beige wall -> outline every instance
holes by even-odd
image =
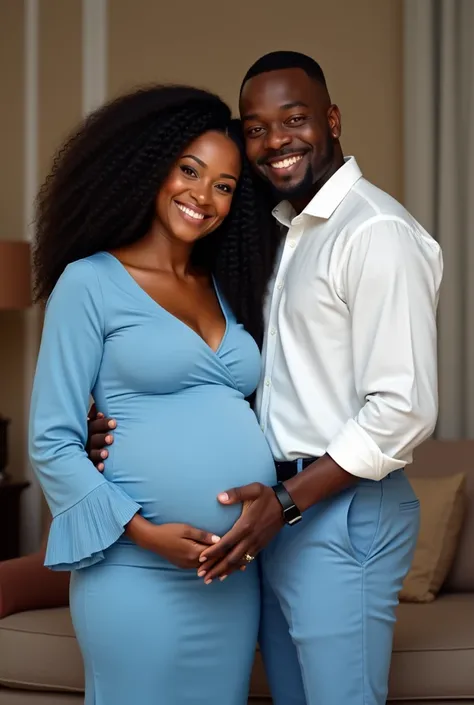
[[[61,142],[81,116],[82,86],[82,46],[81,37],[82,5],[81,0],[39,0],[39,64],[38,149],[39,180],[42,181],[49,169],[52,156]]]
[[[293,7],[283,0],[246,0],[239,11],[216,0],[168,2],[153,0],[108,0],[107,43],[108,82],[106,92],[110,96],[141,83],[153,81],[180,81],[207,87],[221,94],[236,109],[237,92],[245,70],[260,54],[277,48],[301,50],[315,57],[325,69],[333,99],[340,105],[343,117],[343,143],[346,153],[355,153],[366,175],[398,198],[402,193],[402,29],[400,0],[339,0],[338,4],[320,0],[302,0]],[[82,0],[36,0],[39,10],[38,41],[38,97],[37,142],[38,180],[44,177],[55,149],[81,115],[82,91]],[[3,90],[0,117],[0,239],[21,239],[25,236],[24,199],[25,108],[24,103],[25,33],[24,28],[25,0],[0,0],[0,84]],[[11,417],[11,469],[17,477],[26,476],[25,447],[29,388],[28,369],[37,351],[23,314],[0,313],[0,412]]]
[[[218,0],[165,2],[150,0],[111,0],[110,5],[109,34],[109,90],[114,95],[140,82],[159,81],[187,82],[216,90],[236,109],[240,82],[250,64],[263,53],[277,49],[298,50],[309,54],[321,63],[326,73],[333,100],[339,104],[343,118],[343,142],[346,153],[356,153],[366,175],[398,198],[402,192],[402,146],[401,142],[402,106],[402,24],[400,0],[340,0],[334,3],[323,0],[303,0],[293,5],[285,0],[243,0],[240,12]]]

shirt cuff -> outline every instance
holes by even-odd
[[[366,431],[351,418],[345,425],[342,430],[329,445],[326,452],[337,464],[350,474],[358,477],[377,481],[382,479],[392,472],[404,467],[407,463],[384,454]]]
[[[77,570],[96,564],[104,558],[103,551],[116,542],[123,533],[125,527],[141,507],[123,492],[121,488],[106,480],[75,505],[56,516],[51,524],[45,560],[45,566],[55,570]]]

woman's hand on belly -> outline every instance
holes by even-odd
[[[196,569],[200,566],[199,558],[204,549],[218,542],[221,538],[208,532],[181,523],[157,525],[136,514],[126,527],[126,535],[141,547],[158,554],[181,569]]]

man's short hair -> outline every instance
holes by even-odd
[[[241,84],[240,94],[247,81],[256,76],[271,71],[288,69],[293,68],[301,68],[311,78],[327,87],[324,73],[320,65],[312,58],[302,53],[291,51],[275,51],[266,54],[253,63],[247,72]]]

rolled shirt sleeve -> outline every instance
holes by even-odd
[[[378,480],[404,465],[414,448],[431,435],[436,423],[438,405],[437,382],[437,344],[436,313],[443,266],[441,251],[437,243],[422,232],[410,227],[405,221],[379,216],[367,223],[351,237],[341,264],[338,281],[340,294],[349,309],[351,320],[354,378],[357,392],[362,404],[360,412],[346,423],[327,448],[327,453],[346,471],[359,477]]]

